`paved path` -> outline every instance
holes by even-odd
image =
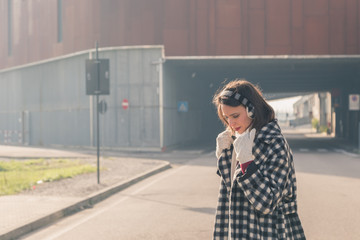
[[[51,239],[88,239],[147,239],[151,240],[168,239],[211,239],[216,204],[219,179],[215,172],[215,167],[213,154],[207,154],[186,164],[175,166],[171,169],[156,175],[125,190],[98,204],[95,208],[84,211],[63,220],[50,227],[24,238],[28,240]]]
[[[170,167],[169,162],[153,159],[141,159],[121,157],[116,157],[109,160],[112,168],[106,174],[106,180],[110,185],[105,184],[97,185],[96,182],[95,172],[93,177],[80,178],[84,187],[91,188],[86,196],[79,194],[56,194],[56,189],[49,194],[48,190],[45,194],[43,192],[5,196],[0,196],[0,240],[4,240],[11,239],[55,221],[63,217],[93,205],[99,202],[113,194],[143,179]],[[0,145],[0,153],[2,159],[52,158],[72,158],[76,159],[80,158],[95,159],[94,155],[71,151],[28,147],[6,146]],[[63,180],[71,186],[75,180]],[[57,186],[57,182],[47,184]]]
[[[60,157],[65,158],[76,158],[93,157],[93,155],[74,151],[69,151],[53,149],[46,148],[32,147],[12,146],[4,145],[0,145],[0,158],[15,158],[19,159],[24,158],[56,158]]]
[[[47,239],[52,236],[56,239],[70,239],[69,236],[78,236],[74,239],[90,239],[98,233],[109,234],[108,239],[116,239],[121,236],[125,239],[154,239],[209,239],[211,235],[219,181],[218,177],[215,173],[215,158],[213,153],[202,154],[198,159],[199,152],[184,154],[180,151],[176,153],[162,153],[160,158],[172,161],[172,169],[154,176],[131,187],[96,205],[95,207],[71,216],[41,231],[28,235],[25,239]],[[314,240],[321,239],[360,239],[359,221],[360,217],[360,159],[359,154],[349,154],[345,151],[334,151],[331,140],[301,140],[306,132],[295,132],[294,141],[289,141],[294,151],[298,182],[299,213],[308,239]],[[0,197],[0,216],[7,216],[0,218],[0,239],[8,239],[1,234],[67,207],[85,199],[76,197],[32,196],[22,196]],[[94,156],[90,154],[57,150],[0,146],[0,151],[4,157],[21,158],[46,156],[50,157],[63,156],[76,158]],[[153,154],[147,154],[153,157],[147,161],[157,161]],[[116,157],[126,157],[126,154],[120,154]],[[317,151],[318,147],[327,151]],[[300,150],[305,148],[309,149],[305,152]],[[140,158],[147,155],[139,154]],[[90,205],[86,202],[84,208]]]
[[[100,239],[211,239],[218,189],[219,179],[215,172],[215,159],[212,153],[203,155],[199,158],[177,166],[172,169],[152,177],[115,195],[93,208],[67,218],[48,228],[23,238],[27,240]],[[360,156],[349,156],[342,153],[294,152],[296,169],[297,169],[299,214],[308,240],[317,240],[360,239],[360,221],[360,177],[352,174],[360,171]]]

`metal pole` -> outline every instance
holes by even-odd
[[[95,146],[94,133],[94,100],[93,95],[90,95],[89,98],[89,109],[90,109],[89,113],[90,131],[90,139],[91,145],[89,146]],[[91,50],[89,53],[89,59],[93,59],[93,53]]]
[[[360,123],[359,121],[358,132],[358,151],[360,154]]]
[[[98,84],[97,88],[98,92],[96,94],[96,115],[97,121],[96,119],[97,125],[97,183],[100,184],[100,158],[99,160],[100,154],[100,136],[99,138],[100,133],[99,116],[99,99],[100,81],[100,64],[98,54],[98,42],[96,42],[96,52],[97,70],[98,75],[97,78],[97,84]]]
[[[100,165],[100,159],[99,161],[100,153],[99,134],[100,134],[99,125],[99,96],[97,93],[96,97],[97,111],[97,183],[100,184],[100,169],[99,171]]]

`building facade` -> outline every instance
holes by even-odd
[[[360,0],[199,0],[43,0],[32,1],[14,0],[2,0],[0,6],[0,69],[11,67],[64,55],[93,48],[98,40],[101,47],[140,45],[164,45],[166,56],[208,56],[241,55],[277,55],[360,54]]]
[[[295,116],[294,125],[311,124],[319,130],[327,130],[330,132],[335,132],[335,127],[332,123],[336,120],[332,119],[332,115],[333,109],[331,109],[331,94],[328,92],[323,92],[321,93],[316,93],[308,95],[302,96],[298,101],[293,104],[294,112]]]
[[[212,142],[223,127],[217,119],[211,99],[217,88],[226,80],[237,78],[245,78],[269,92],[332,92],[332,113],[336,114],[336,129],[343,129],[336,135],[354,141],[360,141],[357,133],[360,120],[360,111],[348,111],[348,94],[360,94],[360,0],[104,0],[2,0],[0,4],[0,102],[0,142],[19,142],[34,145],[93,145],[94,122],[93,113],[96,107],[92,99],[85,95],[85,75],[84,62],[94,51],[95,42],[99,42],[101,55],[110,58],[110,81],[109,112],[104,117],[107,129],[102,142],[109,147],[154,148],[158,149],[196,140]],[[62,120],[67,123],[64,128],[52,129],[49,124]],[[129,111],[123,112],[120,101],[126,97],[129,101]],[[128,120],[118,113],[130,114],[134,120]],[[149,53],[148,49],[156,49],[154,53]]]

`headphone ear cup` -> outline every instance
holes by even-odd
[[[254,119],[254,108],[249,108],[247,105],[246,108],[247,115],[250,119]]]

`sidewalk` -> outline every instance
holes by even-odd
[[[349,155],[354,156],[360,156],[360,150],[357,144],[344,139],[335,138],[335,136],[333,133],[329,135],[325,133],[320,133],[316,132],[316,130],[312,128],[310,124],[294,127],[281,126],[282,132],[288,141],[292,145],[299,145],[299,141],[303,146],[307,145],[311,148],[312,147],[331,148],[338,152],[342,152]],[[303,144],[306,142],[308,144]]]
[[[100,172],[100,184],[97,184],[97,180],[96,173],[55,182],[38,185],[35,190],[30,190],[17,195],[5,196],[0,196],[0,240],[16,239],[32,231],[55,222],[63,217],[73,214],[84,209],[88,208],[121,190],[152,175],[164,170],[170,168],[170,163],[162,160],[124,157],[115,157],[111,158],[100,158],[100,165],[107,169]],[[6,146],[0,145],[0,159],[54,158],[84,159],[89,162],[96,163],[96,154],[92,155],[84,153],[41,148],[10,146]]]

